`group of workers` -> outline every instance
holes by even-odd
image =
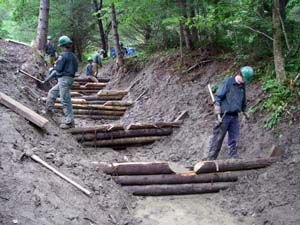
[[[215,118],[212,137],[208,154],[205,160],[216,160],[219,154],[225,135],[228,134],[228,146],[229,152],[228,154],[230,158],[237,158],[239,157],[236,146],[238,141],[240,128],[238,115],[241,111],[247,120],[249,116],[246,112],[246,87],[252,80],[254,73],[253,68],[249,66],[243,66],[237,73],[224,79],[218,88],[215,94],[214,108]],[[45,114],[52,114],[53,112],[55,100],[59,95],[66,118],[65,122],[60,125],[60,128],[65,129],[71,128],[75,126],[72,108],[70,92],[74,77],[78,69],[77,57],[71,52],[72,42],[70,38],[66,36],[61,36],[58,41],[58,45],[62,50],[54,66],[53,71],[59,82],[48,91]],[[86,75],[93,81],[97,82],[96,77],[98,72],[98,68],[102,66],[101,59],[101,55],[105,53],[102,49],[93,57],[88,58],[88,63],[86,67]],[[51,36],[46,45],[45,51],[49,58],[55,56],[55,49],[49,41],[51,41]]]

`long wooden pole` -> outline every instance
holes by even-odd
[[[88,196],[91,197],[91,192],[69,178],[67,177],[63,174],[58,171],[58,170],[51,166],[40,158],[40,157],[34,154],[32,154],[27,156],[31,157],[34,161],[35,161],[39,163],[47,168],[63,179],[65,180],[80,190]]]
[[[211,193],[215,193],[221,191],[219,190],[224,190],[230,187],[230,183],[214,183],[212,184],[184,184],[162,185],[145,185],[137,186],[139,185],[131,186],[123,186],[123,189],[133,194],[133,195],[150,196],[176,195],[198,194]]]
[[[227,172],[225,173],[215,173],[196,175],[195,173],[177,174],[164,174],[152,175],[118,176],[114,177],[114,179],[118,184],[125,185],[142,185],[165,184],[178,184],[197,183],[201,183],[224,182],[233,182],[238,180],[238,175],[231,172]]]
[[[43,81],[39,79],[28,73],[27,72],[20,69],[16,72],[18,72],[28,76],[29,77],[41,83],[43,83]]]

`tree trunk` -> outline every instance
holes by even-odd
[[[116,54],[117,62],[118,67],[119,67],[123,66],[124,62],[123,54],[121,53],[121,49],[119,39],[117,24],[116,14],[115,10],[115,6],[114,3],[111,3],[110,7],[111,11],[112,23],[112,29],[114,42],[114,46],[116,50]]]
[[[261,158],[249,160],[239,160],[233,159],[225,160],[205,161],[201,161],[197,163],[194,167],[194,172],[198,174],[203,173],[219,172],[230,171],[246,170],[262,168],[266,167],[270,165],[278,160],[279,159],[274,157],[271,157],[267,158]]]
[[[163,128],[155,129],[150,129],[130,130],[125,130],[106,132],[101,132],[85,134],[80,134],[75,137],[79,142],[83,142],[95,140],[115,139],[118,138],[138,137],[145,136],[164,136],[171,135],[173,130],[171,129],[173,128]]]
[[[199,39],[198,35],[198,31],[196,27],[194,26],[194,22],[191,24],[193,25],[191,29],[192,39],[193,39],[193,43],[198,43]],[[195,7],[191,2],[190,7],[190,16],[192,20],[196,15],[195,11]]]
[[[187,20],[187,15],[186,11],[187,9],[186,4],[186,0],[178,0],[178,3],[180,7],[181,12],[180,13],[180,14],[183,19],[182,23],[184,36],[185,40],[186,46],[189,50],[193,50],[194,49],[194,45],[193,44],[191,32],[189,28],[185,25],[185,23]]]
[[[284,65],[284,59],[282,55],[282,51],[281,38],[282,34],[280,18],[280,4],[279,0],[273,0],[273,46],[274,62],[275,66],[276,78],[280,83],[283,83],[286,79],[286,75]]]
[[[93,0],[95,11],[97,14],[96,13],[97,22],[99,30],[99,32],[101,43],[102,49],[106,50],[103,56],[105,58],[107,57],[108,47],[107,41],[107,37],[106,37],[100,12],[98,12],[102,9],[103,5],[103,0],[100,0],[99,5],[97,0]]]
[[[126,176],[118,176],[114,177],[114,179],[118,184],[125,185],[142,185],[165,184],[180,184],[197,183],[201,183],[224,182],[233,182],[238,180],[237,174],[236,174],[228,172],[226,173],[216,173],[196,175],[194,173],[188,174],[170,174],[148,175]]]
[[[133,195],[150,196],[154,196],[175,195],[198,194],[211,193],[216,193],[220,191],[220,190],[224,190],[230,187],[230,183],[217,183],[213,184],[186,184],[164,185],[153,185],[131,186],[124,186],[123,189],[133,194]]]
[[[48,24],[48,20],[50,4],[49,0],[40,0],[39,14],[39,18],[37,30],[36,45],[37,49],[41,51],[44,50],[45,45],[47,40]]]
[[[168,162],[136,162],[114,163],[106,163],[99,162],[94,164],[105,173],[107,174],[116,175],[146,175],[165,174],[174,174],[174,172],[169,166]]]
[[[121,146],[125,146],[142,145],[151,144],[157,140],[158,140],[162,137],[156,136],[149,136],[145,137],[136,137],[124,138],[105,140],[99,140],[93,141],[83,142],[83,146],[88,147],[106,147]]]

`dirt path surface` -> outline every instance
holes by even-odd
[[[176,68],[177,54],[169,56],[162,56],[143,64],[131,62],[125,72],[117,72],[114,64],[107,64],[102,71],[102,75],[112,77],[107,89],[130,89],[130,93],[125,99],[134,100],[144,92],[140,98],[119,122],[124,123],[147,121],[171,121],[184,110],[188,110],[188,114],[181,127],[175,130],[173,134],[151,145],[140,147],[131,147],[121,151],[115,151],[109,148],[84,148],[68,133],[59,129],[56,123],[51,120],[45,131],[40,130],[6,107],[0,106],[1,127],[0,132],[0,224],[46,225],[91,225],[130,224],[154,225],[167,224],[189,225],[224,224],[289,225],[300,224],[300,178],[299,174],[300,160],[300,130],[299,123],[289,126],[284,124],[276,130],[263,130],[264,115],[257,112],[253,114],[250,122],[241,121],[241,139],[239,145],[240,156],[247,159],[269,155],[272,145],[277,145],[285,149],[286,155],[281,161],[266,169],[250,172],[242,176],[235,186],[218,194],[188,196],[150,197],[135,197],[123,191],[109,176],[102,173],[92,166],[91,161],[113,162],[126,160],[133,161],[145,161],[164,160],[176,162],[186,166],[192,166],[206,155],[212,128],[212,108],[209,104],[210,100],[206,87],[207,83],[222,80],[222,73],[234,62],[227,60],[210,62],[185,75],[179,75]],[[6,61],[0,60],[0,90],[39,113],[43,107],[36,97],[46,96],[46,92],[40,89],[35,82],[15,72],[19,66],[34,74],[43,72],[42,62],[32,55],[31,49],[0,40],[0,54]],[[23,150],[32,149],[43,159],[77,182],[94,193],[91,199],[41,166],[29,159],[20,160]],[[248,87],[249,105],[253,104],[261,94],[259,82],[255,81]],[[77,126],[102,124],[109,121],[77,120]],[[196,57],[190,56],[185,63],[187,68],[195,64]],[[227,158],[225,143],[220,158]],[[58,114],[54,119],[58,122],[62,118]],[[27,92],[25,86],[31,91]],[[213,57],[207,54],[207,58]]]

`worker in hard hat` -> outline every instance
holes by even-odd
[[[213,136],[211,140],[210,145],[208,156],[205,160],[213,160],[217,159],[219,152],[220,152],[225,135],[228,133],[228,151],[229,158],[239,158],[236,145],[239,137],[239,131],[240,129],[238,115],[239,112],[243,112],[244,116],[249,120],[249,116],[246,112],[246,85],[250,84],[254,74],[253,68],[249,66],[245,66],[240,68],[236,75],[225,78],[217,90],[215,96],[214,108],[215,118],[214,126],[213,131]]]
[[[47,63],[51,66],[53,67],[54,65],[56,53],[56,50],[54,46],[51,41],[52,41],[52,37],[50,36],[48,36],[47,39],[47,44],[45,46],[45,52],[47,59]]]
[[[90,81],[98,83],[98,81],[96,77],[94,75],[92,65],[93,60],[92,57],[89,57],[87,61],[88,61],[88,64],[86,66],[86,75],[87,77]]]
[[[64,113],[66,117],[65,122],[60,125],[60,128],[65,129],[71,128],[75,126],[73,115],[73,111],[71,101],[71,97],[70,93],[71,87],[73,83],[74,77],[78,69],[78,62],[77,58],[71,51],[72,46],[72,42],[70,38],[66,36],[61,36],[58,41],[58,45],[62,51],[57,60],[55,64],[54,70],[56,71],[56,76],[59,82],[55,86],[50,89],[47,96],[46,107],[46,114],[52,114],[53,112],[55,102],[57,97],[60,97],[63,108]]]

